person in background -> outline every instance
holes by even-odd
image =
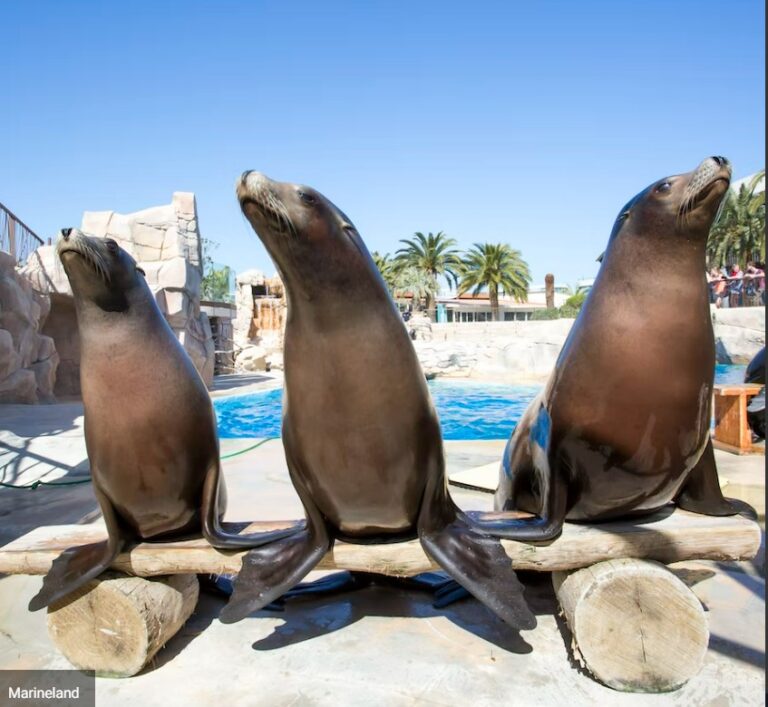
[[[763,298],[764,289],[764,270],[755,262],[749,260],[744,273],[744,294],[745,304],[756,306],[760,304]]]
[[[730,273],[730,283],[729,287],[730,299],[730,307],[738,307],[742,305],[743,279],[743,274],[737,262],[732,267]]]
[[[712,282],[711,286],[713,297],[713,301],[716,307],[720,308],[727,305],[727,299],[726,295],[727,289],[727,279],[724,274],[722,268],[714,267],[711,272]]]
[[[718,268],[713,267],[706,272],[706,276],[709,290],[710,300],[710,304],[716,304],[716,298],[717,300],[715,289],[718,282],[720,278],[720,274]]]

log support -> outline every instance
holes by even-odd
[[[707,649],[709,637],[707,620],[700,602],[691,590],[666,567],[656,562],[634,559],[607,560],[583,569],[569,572],[554,572],[552,578],[554,589],[573,638],[572,645],[575,657],[597,680],[616,690],[635,692],[665,692],[677,689],[700,671]]]

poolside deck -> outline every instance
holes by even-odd
[[[723,563],[699,561],[683,563],[696,583],[693,589],[708,609],[712,639],[703,670],[682,689],[667,695],[621,694],[599,685],[578,669],[562,628],[548,575],[527,573],[523,578],[540,625],[533,631],[515,634],[474,600],[465,600],[444,610],[433,610],[427,596],[414,592],[376,587],[331,598],[294,602],[281,615],[261,612],[235,625],[221,625],[216,617],[224,601],[204,594],[194,616],[142,674],[127,680],[97,680],[98,703],[115,705],[168,703],[162,696],[172,694],[175,702],[198,706],[218,702],[272,705],[391,705],[522,704],[551,705],[763,704],[764,687],[764,568],[762,556],[756,562]],[[80,404],[71,403],[49,406],[0,406],[0,463],[14,470],[19,484],[44,474],[75,480],[87,473]],[[299,516],[302,510],[288,479],[281,444],[276,440],[223,462],[231,497],[228,520],[279,519]],[[14,576],[0,579],[0,668],[67,668],[68,664],[53,648],[47,636],[44,613],[28,614],[26,604],[39,587],[40,577]],[[0,488],[0,545],[38,525],[94,521],[98,516],[89,483],[26,492]],[[498,461],[505,442],[446,442],[450,475]],[[717,454],[722,475],[732,486],[757,492],[764,487],[763,459]],[[452,487],[455,498],[466,509],[490,508],[490,494]],[[254,440],[222,440],[223,455],[251,446]],[[218,394],[263,386],[265,381],[236,381]]]

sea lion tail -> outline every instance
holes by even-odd
[[[236,579],[232,596],[219,617],[222,623],[234,623],[263,608],[277,599],[297,584],[317,565],[332,545],[332,541],[325,532],[316,532],[308,529],[264,546],[250,550],[243,558],[241,570]]]
[[[54,560],[50,569],[44,578],[42,588],[30,601],[28,607],[30,611],[36,611],[56,602],[80,588],[107,569],[120,551],[122,543],[105,541],[67,549]]]
[[[524,599],[524,587],[513,570],[511,561],[502,547],[500,541],[473,528],[467,516],[457,509],[454,520],[440,530],[430,530],[420,533],[420,540],[425,550],[443,570],[508,624],[517,629],[528,630],[535,628],[536,619]]]

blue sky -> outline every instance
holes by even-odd
[[[257,169],[277,179],[308,184],[320,190],[351,217],[370,249],[392,252],[415,231],[444,231],[466,248],[479,241],[506,242],[521,250],[537,283],[550,271],[561,284],[593,276],[616,214],[628,198],[659,177],[690,170],[706,155],[723,154],[732,160],[736,178],[764,167],[765,142],[764,5],[760,1],[508,2],[42,2],[0,3],[2,35],[0,137],[0,200],[45,238],[67,225],[80,225],[83,210],[131,211],[168,202],[175,189],[196,192],[202,235],[220,244],[213,257],[241,271],[253,267],[274,271],[266,252],[241,215],[234,196],[233,181],[244,169]]]

